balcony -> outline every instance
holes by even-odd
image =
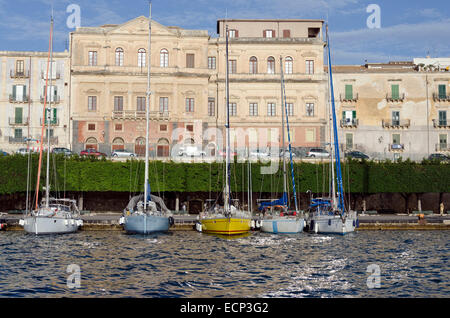
[[[58,138],[57,136],[55,137],[50,137],[50,144],[53,145],[57,145],[58,143]],[[48,144],[48,138],[46,135],[43,139],[43,144]],[[38,140],[40,140],[40,137],[38,137]]]
[[[358,126],[359,122],[359,120],[355,118],[351,119],[346,119],[340,120],[340,127],[350,127],[350,128],[354,127],[356,128]]]
[[[434,128],[450,128],[450,121],[437,119],[432,119]]]
[[[433,93],[433,100],[436,101],[442,102],[445,101],[450,101],[450,95],[446,95],[437,93]]]
[[[9,143],[12,144],[19,144],[27,142],[25,141],[25,137],[21,136],[22,137],[10,136],[8,138]]]
[[[49,100],[49,96],[47,96],[47,103],[48,103],[52,102],[50,103],[56,104],[60,103],[60,96],[58,95],[54,95],[51,101]],[[40,96],[40,103],[44,104],[45,98],[45,96]]]
[[[386,100],[389,102],[403,102],[405,98],[405,93],[401,94],[394,94],[396,95],[390,94],[386,94]]]
[[[347,95],[342,96],[342,94],[340,94],[340,101],[343,102],[358,102],[356,101],[360,98],[359,97],[358,93],[355,95],[352,94],[351,96]]]
[[[437,143],[439,144],[435,144],[435,151],[438,152],[446,152],[450,151],[450,145],[446,143]]]
[[[54,118],[50,120],[50,126],[59,126],[60,122],[58,118]],[[41,127],[43,124],[43,120],[41,117],[40,122]],[[47,120],[45,120],[45,125],[47,125]]]
[[[18,98],[18,96],[13,96],[11,93],[9,96],[9,102],[12,103],[28,103],[29,101],[29,96],[27,95],[21,97],[23,98]]]
[[[404,151],[404,144],[394,143],[396,144],[389,144],[389,151],[397,152],[401,152]]]
[[[60,79],[61,77],[60,72],[56,72],[55,75],[56,76],[51,76],[51,74],[49,74],[49,79]],[[47,72],[41,71],[41,78],[45,80],[47,77]]]
[[[30,72],[29,70],[25,71],[22,71],[10,70],[10,77],[13,78],[29,78],[30,76]]]
[[[396,120],[389,119],[387,120],[383,119],[382,122],[382,127],[385,128],[409,128],[410,124],[410,119]]]
[[[20,117],[10,117],[9,120],[9,125],[12,126],[27,126],[29,124],[29,120],[28,118]]]
[[[112,119],[131,120],[146,120],[146,112],[144,111],[113,111],[112,114]],[[149,116],[150,120],[155,121],[168,121],[169,119],[169,112],[150,111]]]

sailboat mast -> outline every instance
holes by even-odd
[[[152,4],[150,0],[149,5],[149,24],[148,47],[148,58],[147,65],[148,63],[147,80],[146,105],[146,139],[145,162],[145,169],[144,192],[144,211],[146,210],[149,193],[148,185],[149,183],[149,176],[148,178],[149,170],[149,118],[150,98],[151,94],[150,87],[151,58],[151,27],[152,17],[151,12]]]
[[[280,55],[280,61],[281,83],[281,102],[282,124],[282,145],[283,167],[283,200],[287,194],[287,181],[286,170],[285,149],[285,125],[284,120],[285,122],[285,114],[283,104],[284,106],[284,102],[283,81],[283,73],[282,58]],[[286,201],[285,204],[289,205]]]
[[[230,140],[229,125],[230,127],[229,118],[229,73],[228,40],[228,25],[226,25],[226,88],[225,86],[226,92],[226,112],[227,116],[226,131],[226,175],[225,198],[224,206],[225,210],[225,213],[229,213],[231,208],[230,185],[231,184],[230,179]]]
[[[49,106],[47,110],[46,110],[47,132],[47,147],[48,145],[47,154],[46,177],[46,203],[45,205],[48,209],[49,205],[49,180],[50,152],[50,128],[51,112],[52,90],[53,89],[52,85],[52,81],[53,53],[53,39],[52,39],[50,47],[50,86]],[[53,17],[53,13],[52,11],[51,24],[51,28],[53,31],[53,26],[54,22]],[[49,88],[47,87],[46,86],[47,92]],[[49,96],[48,91],[47,93]]]

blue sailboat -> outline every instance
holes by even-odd
[[[328,25],[326,34],[327,40],[329,83],[329,91],[331,103],[332,127],[332,133],[330,129],[330,138],[333,137],[331,163],[331,194],[330,198],[318,198],[312,199],[308,211],[309,216],[308,223],[309,231],[315,233],[339,234],[343,235],[354,231],[358,224],[357,215],[355,211],[346,211],[344,203],[344,197],[342,177],[338,136],[337,129],[333,84],[331,60],[330,43],[328,33]],[[334,165],[334,160],[336,160],[336,171]],[[335,181],[337,185],[337,198],[336,195],[336,190]],[[336,181],[334,176],[336,172]]]
[[[302,232],[305,224],[305,220],[299,211],[297,202],[292,153],[289,128],[288,113],[286,103],[285,89],[284,82],[282,62],[282,58],[280,56],[281,82],[281,94],[282,116],[282,151],[281,153],[283,161],[283,194],[281,198],[267,202],[261,202],[259,208],[260,211],[264,211],[264,216],[261,222],[261,231],[264,232],[282,234],[293,234]],[[289,210],[289,205],[287,191],[287,180],[285,142],[285,136],[284,117],[286,116],[289,149],[294,200],[295,204],[295,210]],[[277,207],[280,211],[272,211]]]
[[[150,62],[151,42],[151,2],[150,5],[149,28],[149,46],[148,63],[146,109],[146,140],[145,169],[144,194],[133,197],[129,202],[120,221],[123,225],[126,232],[132,234],[149,234],[157,232],[165,232],[169,230],[170,226],[174,224],[174,219],[161,198],[151,194],[149,179],[149,123],[150,91],[150,70],[151,66]]]

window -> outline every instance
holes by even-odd
[[[350,85],[346,84],[345,87],[345,99],[348,100],[352,100],[353,98],[353,89],[352,85]]]
[[[95,131],[96,129],[96,124],[89,123],[88,126],[88,131]]]
[[[256,57],[254,56],[252,56],[249,61],[249,70],[250,74],[257,74],[258,72],[258,62]]]
[[[186,68],[194,68],[195,66],[195,54],[189,53],[187,53],[186,56]]]
[[[292,103],[286,103],[286,107],[288,116],[293,116],[294,114],[294,104]]]
[[[47,101],[48,102],[56,102],[58,97],[57,90],[57,86],[51,85],[53,86],[47,86],[47,96],[45,93],[45,86],[43,89],[42,102],[44,99],[46,95]]]
[[[208,116],[215,116],[215,99],[213,98],[208,98]]]
[[[237,116],[237,104],[235,103],[229,103],[229,115],[232,116]]]
[[[194,112],[194,98],[186,98],[186,112]]]
[[[159,102],[159,109],[161,113],[164,113],[169,111],[168,98],[169,97],[160,97]]]
[[[186,130],[189,132],[193,132],[193,125],[186,125]]]
[[[353,134],[351,133],[346,133],[346,148],[349,149],[353,149]]]
[[[118,66],[123,66],[124,57],[124,53],[123,49],[119,47],[119,48],[116,49],[115,54],[115,65]]]
[[[401,144],[400,141],[400,134],[392,134],[392,144],[397,145]]]
[[[123,125],[121,124],[115,124],[114,128],[115,126],[115,131],[122,131],[123,129]]]
[[[123,96],[114,96],[114,111],[123,111]]]
[[[57,109],[55,108],[51,108],[53,109],[46,109],[46,113],[45,124],[47,124],[49,118],[50,120],[50,124],[57,124]]]
[[[146,50],[142,48],[138,50],[138,67],[145,67],[146,65]]]
[[[250,103],[249,106],[249,115],[252,116],[258,116],[258,104],[256,103]]]
[[[267,73],[270,74],[274,74],[275,72],[275,61],[274,57],[269,57],[267,60]]]
[[[316,132],[314,128],[307,128],[305,131],[305,142],[311,143],[316,141],[315,134]]]
[[[21,107],[16,107],[15,110],[15,116],[14,123],[17,124],[22,124],[23,122],[23,108]]]
[[[399,85],[397,84],[393,84],[392,86],[391,84],[391,89],[392,99],[399,99]]]
[[[17,60],[16,63],[16,75],[22,75],[23,77],[24,73],[24,60]]]
[[[160,132],[167,132],[167,124],[161,124],[159,127]]]
[[[13,85],[12,89],[13,89],[12,93],[12,97],[11,95],[13,101],[19,101],[21,102],[28,101],[27,90],[27,86],[25,85]]]
[[[233,29],[229,29],[231,30],[228,30],[229,37],[232,38],[237,38],[238,36],[238,30]]]
[[[97,51],[89,51],[88,56],[88,62],[89,66],[96,66],[97,64]]]
[[[98,144],[96,138],[91,137],[87,139],[85,145],[85,149],[93,149],[97,150]]]
[[[159,140],[157,146],[157,156],[160,157],[169,157],[170,153],[169,141],[167,139],[163,138]]]
[[[400,124],[400,112],[398,111],[392,111],[392,125],[395,126],[399,126]]]
[[[306,74],[314,74],[314,61],[312,60],[306,60]]]
[[[267,116],[276,116],[276,104],[274,103],[268,103],[267,106]]]
[[[266,38],[271,38],[275,37],[275,30],[264,30],[263,33],[263,37]]]
[[[22,133],[22,129],[21,128],[17,128],[15,129],[14,130],[14,138],[17,139],[22,139],[23,137]]]
[[[447,134],[439,134],[439,149],[440,151],[444,151],[447,150],[448,146],[447,148]]]
[[[216,69],[216,57],[210,57],[212,56],[208,57],[208,69]]]
[[[137,106],[136,110],[139,112],[145,112],[146,110],[146,97],[137,97]]]
[[[160,67],[165,68],[169,67],[169,53],[167,49],[162,49],[160,52]]]
[[[308,28],[308,38],[317,38],[320,32],[320,28]]]
[[[314,115],[314,103],[306,103],[306,116],[309,117],[313,117]]]
[[[97,96],[88,96],[88,111],[96,111],[97,109]]]
[[[446,99],[446,85],[444,84],[440,84],[438,87],[438,91],[439,99]]]
[[[46,138],[50,137],[51,138],[55,137],[54,136],[54,129],[51,129],[47,130],[46,128],[45,133]]]
[[[439,118],[439,126],[447,126],[447,111],[441,110],[438,112]]]
[[[230,60],[228,61],[229,65],[229,73],[231,74],[235,74],[237,71],[236,60]]]
[[[284,30],[283,31],[283,38],[290,38],[290,30],[288,29]]]
[[[347,124],[353,124],[355,122],[356,118],[356,111],[354,110],[351,110],[347,111],[343,111],[342,114],[343,117],[342,118],[344,123]]]
[[[289,56],[285,58],[285,73],[288,74],[292,74],[293,72],[293,61],[292,57],[289,57]]]

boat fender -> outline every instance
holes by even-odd
[[[359,219],[357,219],[356,222],[356,228],[360,227],[359,226]]]
[[[331,226],[331,219],[328,220],[328,225]]]
[[[119,225],[121,225],[125,223],[125,218],[123,217],[122,216],[119,220]]]
[[[283,212],[280,212],[280,216],[284,216]]]
[[[169,218],[169,225],[170,227],[174,225],[174,219],[171,215]]]
[[[25,220],[21,219],[19,221],[19,225],[24,226],[25,222]]]

